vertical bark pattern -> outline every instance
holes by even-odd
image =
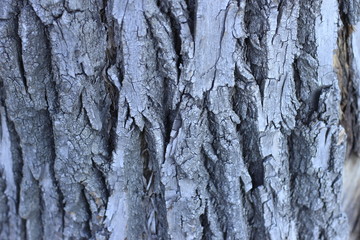
[[[339,32],[337,57],[335,63],[339,80],[339,85],[341,89],[341,107],[342,111],[341,122],[345,129],[347,134],[347,152],[348,158],[344,172],[345,176],[344,182],[345,188],[343,199],[345,209],[349,219],[350,226],[351,239],[357,239],[360,234],[360,225],[359,218],[360,214],[358,202],[359,194],[358,188],[359,182],[357,178],[358,172],[358,160],[360,143],[359,104],[360,83],[359,66],[360,57],[359,54],[359,32],[355,30],[360,27],[359,21],[360,5],[359,1],[339,1],[340,16],[341,22],[341,27]]]
[[[143,0],[73,0],[27,0],[21,1],[8,0],[0,2],[0,59],[1,127],[0,158],[0,239],[7,239],[190,239],[345,239],[347,220],[340,208],[342,169],[345,153],[344,133],[340,124],[340,91],[333,64],[334,54],[338,43],[338,25],[346,14],[336,0],[322,1],[269,1]]]

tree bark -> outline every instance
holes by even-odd
[[[341,110],[342,108],[341,122],[347,133],[347,152],[348,158],[345,165],[344,190],[343,202],[348,218],[351,236],[350,234],[350,239],[358,239],[360,235],[360,220],[359,190],[360,182],[359,177],[360,135],[359,109],[360,97],[360,70],[359,66],[360,58],[359,46],[360,34],[355,30],[360,28],[359,16],[360,10],[358,0],[353,3],[346,1],[340,1],[340,16],[343,24],[338,36],[338,56],[337,60],[339,84],[342,90]]]
[[[0,154],[0,239],[287,239],[344,239],[348,236],[347,219],[341,208],[342,172],[346,149],[346,134],[340,123],[342,111],[348,106],[346,64],[351,53],[349,25],[357,23],[358,1],[332,0],[325,1],[203,0],[50,0],[1,0],[0,5],[0,97],[1,133]],[[347,133],[353,130],[344,123]]]

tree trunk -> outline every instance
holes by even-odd
[[[344,187],[345,193],[343,197],[343,203],[348,217],[351,236],[351,239],[359,239],[360,235],[360,172],[360,113],[359,109],[360,103],[360,53],[359,49],[360,45],[360,32],[355,30],[360,28],[360,24],[359,19],[360,9],[358,1],[353,2],[341,1],[340,6],[341,11],[340,15],[343,25],[338,38],[338,56],[339,66],[338,70],[339,84],[342,90],[342,94],[341,107],[342,111],[341,122],[347,133],[347,146],[349,158],[346,160],[344,175]]]
[[[340,125],[340,100],[347,94],[345,90],[347,55],[350,49],[342,43],[350,41],[349,25],[356,23],[357,1],[333,0],[322,1],[302,0],[291,1],[179,0],[48,0],[0,0],[0,57],[1,126],[0,159],[0,239],[263,239],[344,239],[348,236],[347,219],[341,208],[342,172],[346,147],[346,132]]]

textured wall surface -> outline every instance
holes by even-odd
[[[346,239],[348,235],[347,219],[341,208],[342,172],[346,149],[346,132],[341,126],[341,96],[346,96],[347,68],[350,42],[360,37],[349,33],[350,25],[356,23],[357,1],[282,0],[278,1],[250,0],[0,0],[0,239],[175,239]],[[355,61],[360,61],[359,54],[354,47]],[[343,100],[343,111],[349,104]]]

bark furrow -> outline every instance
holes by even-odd
[[[340,110],[345,114],[345,129],[352,134],[350,149],[356,151],[358,132],[348,129],[358,124],[353,112],[357,109],[355,79],[344,64],[355,64],[358,55],[350,56],[355,49],[356,36],[350,37],[349,26],[356,23],[354,7],[335,0],[323,1],[255,1],[157,0],[56,0],[52,1],[32,0],[5,0],[0,3],[0,117],[0,239],[277,239],[346,239],[347,220],[340,207],[342,183],[342,168],[345,158],[346,144],[340,124]]]

